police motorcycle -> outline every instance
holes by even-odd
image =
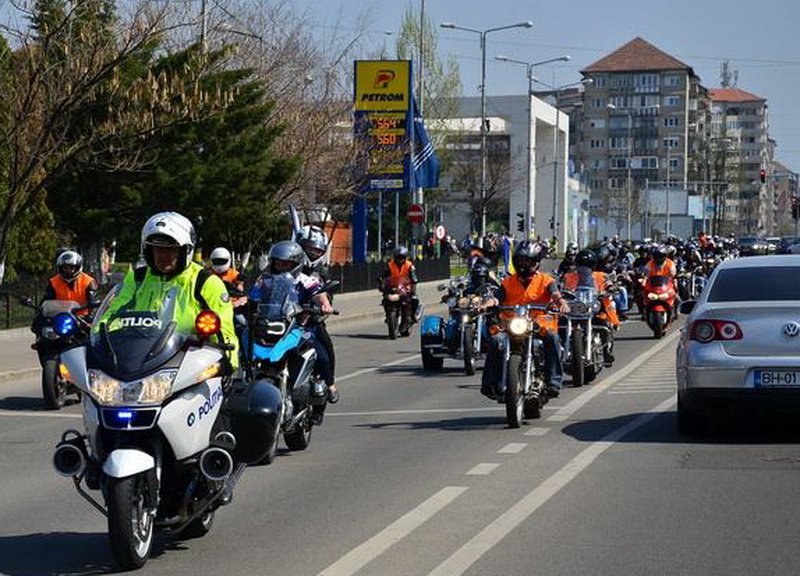
[[[540,325],[531,316],[531,312],[536,310],[551,314],[558,314],[554,305],[526,304],[515,306],[496,306],[489,309],[490,312],[512,312],[507,318],[501,317],[489,326],[489,334],[498,338],[499,351],[502,355],[502,372],[501,389],[505,389],[504,396],[499,400],[505,404],[507,424],[511,428],[517,428],[521,426],[523,419],[535,419],[541,417],[541,411],[549,399],[544,371],[544,345],[540,335]]]
[[[212,311],[202,311],[196,318],[193,329],[180,326],[176,320],[179,296],[176,287],[166,292],[160,312],[132,312],[121,306],[114,312],[107,312],[119,293],[120,285],[110,292],[96,314],[87,345],[72,348],[62,353],[60,368],[81,391],[84,433],[72,429],[64,432],[52,458],[58,474],[72,478],[78,493],[107,518],[109,540],[114,560],[124,571],[141,567],[149,558],[156,531],[186,538],[203,536],[211,529],[217,507],[229,503],[233,488],[247,464],[263,457],[268,448],[266,438],[273,422],[270,418],[271,405],[262,398],[248,397],[246,406],[230,387],[225,354],[231,345],[213,343],[210,338],[220,332],[220,318]],[[250,431],[249,435],[231,433],[229,425]],[[94,497],[85,489],[101,491],[102,501]],[[224,408],[226,398],[238,401]]]
[[[60,368],[59,357],[64,350],[85,342],[88,336],[90,324],[77,312],[86,309],[74,301],[56,300],[46,300],[37,305],[28,297],[23,297],[18,300],[23,305],[35,310],[37,314],[30,329],[36,336],[35,342],[30,347],[37,352],[42,371],[41,384],[45,408],[49,410],[58,410],[65,405],[68,394],[80,395],[79,391]]]
[[[446,321],[442,316],[432,315],[424,316],[421,323],[420,333],[422,362],[424,370],[440,370],[443,365],[444,357],[462,358],[466,375],[474,375],[476,370],[476,361],[483,356],[485,345],[485,315],[479,308],[483,298],[479,295],[466,294],[467,278],[462,276],[450,280],[449,284],[440,284],[437,289],[445,293],[441,300],[448,305],[449,315]]]
[[[290,274],[276,274],[264,277],[265,287],[250,290],[249,301],[248,326],[242,337],[243,363],[246,381],[260,386],[267,385],[277,391],[279,400],[277,426],[269,443],[269,449],[258,463],[271,463],[274,459],[280,433],[290,451],[306,450],[310,443],[313,426],[312,416],[315,408],[323,407],[327,400],[327,385],[314,372],[317,356],[311,337],[310,328],[314,322],[325,318],[314,307],[302,307],[298,302],[294,279]],[[322,290],[329,291],[337,288],[338,282],[333,281],[325,285]]]
[[[606,358],[612,358],[613,342],[613,331],[603,312],[601,296],[593,286],[579,286],[574,290],[560,289],[571,310],[567,314],[561,315],[559,325],[559,334],[564,351],[563,362],[564,370],[571,375],[573,386],[579,387],[594,380],[603,367],[611,364],[606,362]]]

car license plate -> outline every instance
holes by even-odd
[[[789,370],[754,370],[754,385],[756,388],[763,387],[792,387],[796,386],[800,387],[800,372]]]

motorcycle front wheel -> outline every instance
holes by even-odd
[[[41,382],[45,408],[49,410],[57,410],[61,408],[65,405],[67,392],[67,384],[59,379],[58,358],[48,358],[44,360],[42,368],[42,377]]]
[[[397,338],[398,326],[398,311],[395,309],[390,309],[387,313],[386,320],[388,332],[389,339],[393,340]]]
[[[508,364],[505,396],[505,400],[507,421],[509,428],[519,428],[522,423],[524,415],[524,399],[520,387],[520,369],[522,365],[522,359],[520,354],[511,354]]]
[[[107,495],[107,514],[109,539],[114,561],[123,570],[137,569],[144,565],[149,557],[153,543],[155,511],[147,509],[149,483],[145,473],[123,478],[108,478]]]
[[[463,341],[463,353],[465,373],[467,376],[471,376],[475,374],[476,368],[475,352],[474,329],[471,325],[464,326]]]
[[[572,340],[571,345],[571,350],[572,354],[571,361],[571,369],[572,383],[574,387],[581,387],[586,382],[584,358],[584,334],[582,328],[579,327],[574,329],[571,336]]]
[[[664,321],[662,312],[653,312],[652,323],[652,330],[655,338],[658,339],[662,338],[664,334]]]

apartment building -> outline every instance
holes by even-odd
[[[684,232],[688,221],[691,228],[686,201],[650,203],[649,189],[662,189],[662,196],[669,196],[668,190],[689,188],[689,161],[695,136],[704,129],[698,111],[701,92],[700,79],[691,67],[638,37],[618,49],[583,69],[583,77],[592,81],[585,86],[580,131],[577,140],[581,144],[573,149],[575,162],[588,171],[592,197],[591,205],[598,237],[615,234],[625,237],[629,226],[633,238],[664,235],[671,224],[673,233]],[[686,193],[674,196],[686,199]],[[667,210],[671,215],[657,213]]]
[[[761,170],[767,172],[772,160],[774,148],[768,137],[769,124],[767,103],[764,98],[737,88],[708,89],[710,105],[710,120],[707,137],[709,150],[712,157],[711,166],[712,178],[726,184],[719,187],[716,217],[719,231],[723,233],[733,232],[771,235],[775,227],[775,211],[777,207],[772,188],[767,181],[761,183]]]

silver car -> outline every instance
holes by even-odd
[[[725,261],[714,272],[698,300],[682,303],[681,313],[690,313],[678,344],[676,363],[678,390],[678,428],[681,433],[698,433],[703,430],[708,408],[722,408],[736,404],[759,409],[800,407],[800,254],[756,257]]]

